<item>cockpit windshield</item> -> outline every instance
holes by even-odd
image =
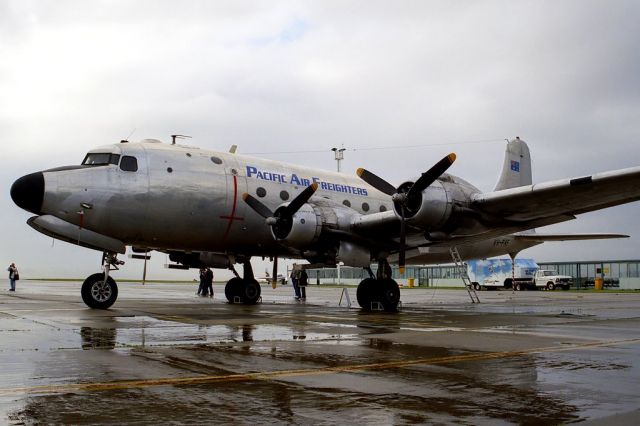
[[[82,165],[95,166],[100,166],[107,165],[111,164],[116,165],[119,163],[120,155],[111,153],[88,153],[83,160]]]

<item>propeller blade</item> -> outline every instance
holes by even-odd
[[[268,218],[273,217],[273,213],[270,209],[257,199],[249,194],[245,192],[242,197],[245,202],[257,213],[263,217]]]
[[[407,195],[409,198],[421,192],[429,186],[451,166],[456,159],[456,153],[452,153],[442,159],[424,173],[421,176],[412,186]]]
[[[272,281],[272,288],[276,289],[277,282],[278,258],[276,255],[273,259]]]
[[[308,201],[318,188],[318,183],[313,183],[305,189],[286,206],[283,212],[285,216],[291,217]]]
[[[356,172],[359,177],[367,183],[375,188],[380,191],[390,196],[396,193],[396,188],[385,180],[363,168],[359,168]]]
[[[406,234],[405,213],[405,209],[403,205],[400,205],[401,222],[400,223],[400,244],[401,246],[399,254],[399,271],[401,275],[404,275],[405,269],[405,256]]]

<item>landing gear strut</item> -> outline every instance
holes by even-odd
[[[371,270],[367,267],[370,277],[361,281],[357,289],[357,300],[362,309],[366,311],[377,310],[381,310],[389,312],[396,312],[400,299],[400,292],[397,282],[391,278],[391,269],[385,258],[380,261],[375,279]]]
[[[82,299],[87,306],[93,309],[107,309],[115,303],[118,295],[118,288],[116,282],[109,276],[109,272],[113,270],[118,270],[118,266],[125,263],[117,259],[117,254],[105,252],[102,258],[102,264],[103,272],[94,274],[88,277],[84,282],[81,289]]]
[[[260,298],[261,292],[261,288],[257,280],[255,280],[253,272],[249,259],[243,262],[243,278],[240,277],[232,266],[231,268],[236,276],[227,282],[225,289],[225,295],[229,303],[241,303],[247,305],[252,305],[257,303]]]

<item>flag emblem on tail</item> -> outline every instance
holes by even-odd
[[[519,172],[520,170],[520,163],[517,161],[515,161],[511,160],[511,167],[510,167],[512,171]]]

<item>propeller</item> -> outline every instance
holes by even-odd
[[[243,194],[242,198],[254,211],[266,219],[266,223],[272,227],[273,234],[279,239],[284,239],[288,235],[293,223],[293,217],[298,210],[308,201],[318,188],[318,183],[313,183],[296,196],[288,205],[280,207],[273,213],[269,208],[256,198],[247,193]]]
[[[451,153],[443,158],[425,172],[410,186],[403,185],[397,188],[373,173],[363,168],[357,169],[357,175],[364,181],[378,190],[386,194],[391,196],[399,212],[401,220],[400,225],[400,240],[399,263],[400,274],[404,274],[406,255],[405,257],[406,241],[406,216],[407,210],[414,212],[419,208],[422,192],[440,177],[453,163],[456,159],[456,153]]]

